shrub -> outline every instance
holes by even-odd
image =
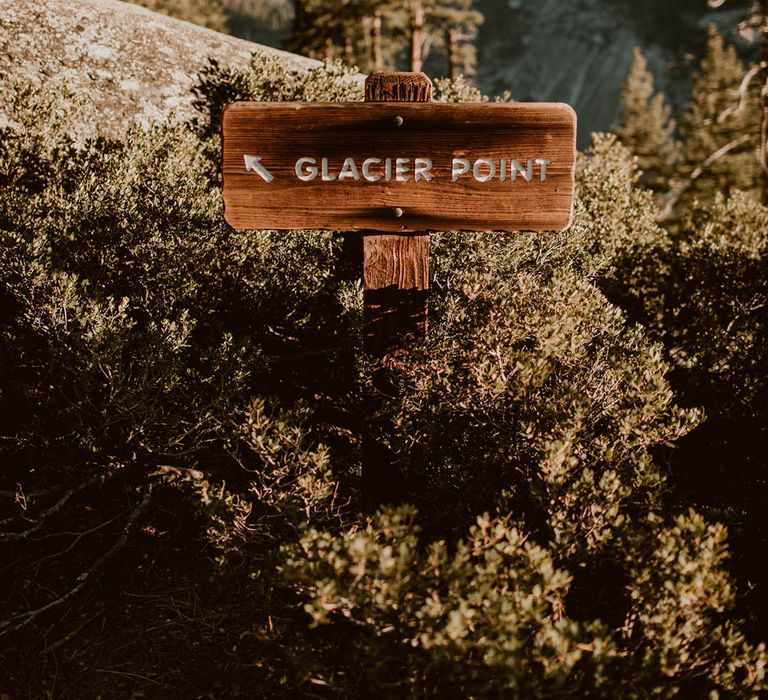
[[[286,576],[306,589],[311,601],[305,605],[315,625],[326,624],[334,617],[354,622],[355,654],[345,665],[358,676],[361,692],[374,697],[443,697],[447,695],[467,697],[493,697],[506,694],[516,697],[545,697],[554,692],[578,697],[601,688],[611,664],[617,659],[617,651],[606,629],[598,623],[586,624],[568,620],[563,613],[570,576],[555,567],[549,554],[531,542],[510,524],[509,518],[479,517],[466,538],[451,549],[443,540],[421,544],[414,510],[406,508],[386,511],[335,538],[315,529],[306,532],[298,546],[291,547],[285,567]],[[331,681],[333,673],[320,668],[312,670]]]
[[[742,192],[728,197],[717,196],[713,204],[688,211],[679,232],[673,235],[662,232],[647,244],[629,244],[603,283],[609,296],[626,309],[631,318],[643,323],[649,335],[664,344],[666,359],[672,364],[671,383],[684,405],[703,405],[708,419],[678,444],[678,448],[667,456],[676,491],[675,500],[695,505],[728,524],[734,547],[733,569],[748,592],[738,600],[756,635],[761,635],[768,615],[764,597],[757,592],[766,582],[761,544],[766,536],[764,513],[768,499],[766,488],[766,378],[768,371],[766,348],[766,236],[767,210]]]
[[[78,148],[50,124],[37,127],[54,131],[31,143],[5,137],[6,163],[10,163],[0,215],[4,231],[0,258],[6,303],[8,343],[45,348],[45,361],[36,367],[40,381],[55,390],[39,397],[39,414],[55,419],[62,434],[74,429],[99,432],[86,440],[103,451],[166,453],[183,452],[205,443],[233,408],[245,398],[246,379],[266,378],[272,358],[292,353],[307,330],[321,344],[337,331],[309,320],[320,307],[333,314],[338,305],[331,273],[338,244],[330,235],[304,232],[279,242],[267,233],[245,234],[230,231],[222,222],[220,197],[209,181],[203,147],[185,126],[167,125],[129,133],[123,142],[97,141]],[[34,170],[46,169],[44,180]]]
[[[355,69],[346,67],[341,61],[328,62],[307,71],[290,70],[277,58],[254,52],[252,56],[250,69],[245,71],[223,67],[214,59],[209,59],[209,63],[200,73],[192,91],[195,97],[194,105],[202,116],[195,122],[203,139],[219,134],[222,111],[229,103],[240,100],[263,101],[363,101],[363,76]]]
[[[581,164],[576,221],[562,234],[435,235],[430,340],[392,371],[401,393],[384,407],[393,428],[383,435],[407,475],[411,504],[356,516],[361,382],[370,380],[360,348],[360,284],[349,276],[341,237],[332,233],[233,232],[223,225],[215,165],[215,126],[225,97],[349,99],[359,95],[360,83],[332,66],[319,69],[305,81],[258,57],[250,73],[234,75],[212,66],[197,88],[204,120],[194,128],[171,123],[129,132],[123,140],[79,142],[67,134],[67,109],[54,97],[22,89],[12,123],[3,130],[0,211],[0,404],[7,425],[1,447],[6,511],[0,534],[14,578],[36,589],[11,595],[0,636],[26,627],[71,602],[144,522],[162,515],[149,504],[171,491],[183,499],[197,534],[195,568],[213,559],[212,580],[239,593],[226,601],[238,642],[253,638],[247,688],[276,696],[321,690],[337,696],[585,696],[757,695],[764,687],[765,648],[744,640],[726,565],[725,529],[698,516],[670,490],[656,452],[691,430],[701,414],[676,406],[661,349],[606,299],[597,285],[617,282],[630,241],[653,250],[666,244],[624,149],[605,137]],[[104,557],[74,546],[83,538],[104,548]],[[213,663],[198,652],[188,659],[188,670]]]
[[[680,439],[702,419],[699,412],[677,408],[665,375],[668,369],[662,351],[605,299],[594,283],[613,274],[628,241],[651,249],[662,236],[649,195],[633,188],[636,173],[626,152],[610,138],[598,138],[581,167],[576,220],[566,235],[436,235],[430,338],[423,350],[413,349],[408,362],[392,368],[401,396],[387,404],[394,429],[382,436],[408,473],[409,497],[421,511],[388,509],[339,533],[311,527],[287,552],[286,574],[304,587],[314,624],[330,628],[330,650],[311,672],[335,688],[343,681],[371,695],[548,697],[552,694],[611,697],[756,695],[764,685],[765,648],[747,643],[734,616],[735,599],[726,569],[725,530],[692,513],[676,514],[656,450]],[[342,668],[327,668],[327,658],[347,658]]]
[[[722,568],[724,529],[708,525],[695,513],[679,517],[672,528],[650,527],[651,532],[639,535],[627,553],[631,606],[624,626],[612,630],[598,620],[582,621],[570,618],[568,600],[572,576],[555,565],[551,555],[514,526],[510,516],[480,516],[465,537],[452,547],[441,541],[421,542],[413,509],[386,510],[337,536],[310,528],[298,544],[288,547],[284,574],[306,592],[305,608],[315,625],[334,626],[347,642],[330,669],[323,658],[306,670],[324,685],[354,684],[359,693],[374,697],[443,697],[447,694],[468,697],[655,697],[756,696],[765,685],[765,646],[751,647],[730,620],[722,620],[732,606],[733,594]]]
[[[633,305],[645,325],[667,346],[670,357],[678,369],[687,402],[706,405],[712,409],[749,412],[760,405],[758,398],[765,393],[768,359],[765,353],[766,323],[763,311],[768,297],[766,286],[766,227],[768,223],[768,210],[745,194],[736,192],[729,200],[719,195],[710,207],[691,210],[678,235],[659,237],[654,249],[643,252],[629,250],[622,269],[636,268],[632,287],[616,290],[636,300]]]

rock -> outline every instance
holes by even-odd
[[[12,80],[28,80],[36,83],[65,84],[87,100],[90,123],[82,124],[82,134],[97,132],[110,136],[119,135],[132,121],[146,124],[174,113],[183,119],[193,116],[191,88],[200,70],[211,56],[223,65],[245,68],[253,52],[261,52],[279,57],[288,67],[303,70],[319,65],[317,61],[256,44],[150,11],[142,7],[117,0],[0,0],[0,118],[6,114]]]

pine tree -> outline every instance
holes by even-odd
[[[693,81],[692,98],[682,120],[680,132],[684,146],[681,176],[693,179],[682,201],[689,202],[695,198],[706,204],[713,201],[717,192],[727,193],[734,189],[744,190],[759,195],[761,172],[758,156],[761,115],[757,98],[740,102],[739,89],[745,74],[745,69],[733,46],[727,46],[716,28],[712,25],[709,30],[707,52]]]
[[[616,131],[621,141],[637,158],[639,167],[643,174],[643,181],[648,187],[657,192],[667,189],[669,179],[673,173],[679,156],[679,146],[674,138],[675,124],[671,117],[671,111],[662,92],[654,94],[654,79],[640,50],[635,47],[632,66],[621,91],[621,107],[620,126]]]
[[[482,23],[484,18],[481,12],[473,8],[474,0],[454,0],[447,2],[438,2],[435,7],[433,13],[437,30],[442,34],[442,44],[446,58],[448,70],[447,74],[452,80],[456,80],[460,75],[469,76],[474,75],[477,61],[477,50],[474,42],[477,36],[478,26]]]
[[[406,11],[402,4],[390,3],[385,0],[297,0],[291,35],[285,45],[286,49],[307,55],[314,58],[330,60],[340,58],[350,65],[356,65],[362,70],[368,72],[395,68],[399,57],[404,51],[406,44]]]
[[[460,74],[469,75],[474,73],[476,65],[476,49],[474,42],[477,36],[477,29],[483,20],[483,15],[473,7],[475,0],[406,0],[405,8],[409,16],[409,43],[410,47],[409,70],[420,71],[433,47],[441,49],[445,54],[449,77],[456,79]]]
[[[291,36],[285,44],[285,48],[318,59],[332,60],[342,56],[345,45],[349,46],[350,41],[345,41],[345,20],[349,20],[349,3],[345,3],[340,0],[300,0],[296,4]]]
[[[751,67],[742,83],[742,92],[757,79],[761,88],[752,91],[752,97],[757,99],[761,115],[759,160],[762,177],[761,185],[762,203],[768,206],[768,0],[754,0],[751,10],[747,18],[739,24],[738,28],[743,37],[750,37],[753,42],[759,44],[760,62]],[[721,7],[726,0],[708,0],[709,6],[715,8]],[[744,96],[740,94],[740,103]]]
[[[433,48],[442,50],[446,55],[448,74],[455,79],[460,74],[472,75],[476,64],[476,50],[473,42],[483,18],[481,13],[473,8],[474,0],[320,0],[297,0],[292,33],[284,48],[321,59],[342,58],[346,63],[357,65],[361,70],[369,72],[397,68],[399,64],[413,71],[420,71]]]

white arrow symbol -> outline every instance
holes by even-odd
[[[244,156],[246,171],[252,171],[257,173],[264,181],[268,183],[272,181],[274,177],[261,163],[261,156],[245,155]]]

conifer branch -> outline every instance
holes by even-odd
[[[752,81],[767,65],[761,62],[753,66],[745,75],[739,87],[738,97],[738,101],[737,105],[729,107],[722,111],[717,118],[717,123],[722,123],[730,116],[743,112],[747,104],[748,92],[749,87]]]
[[[705,171],[708,167],[725,155],[743,144],[753,137],[749,134],[744,134],[739,137],[731,141],[718,149],[708,156],[700,165],[696,167],[688,178],[678,183],[674,186],[665,194],[663,207],[656,218],[656,222],[662,222],[671,218],[674,208],[681,197]]]

